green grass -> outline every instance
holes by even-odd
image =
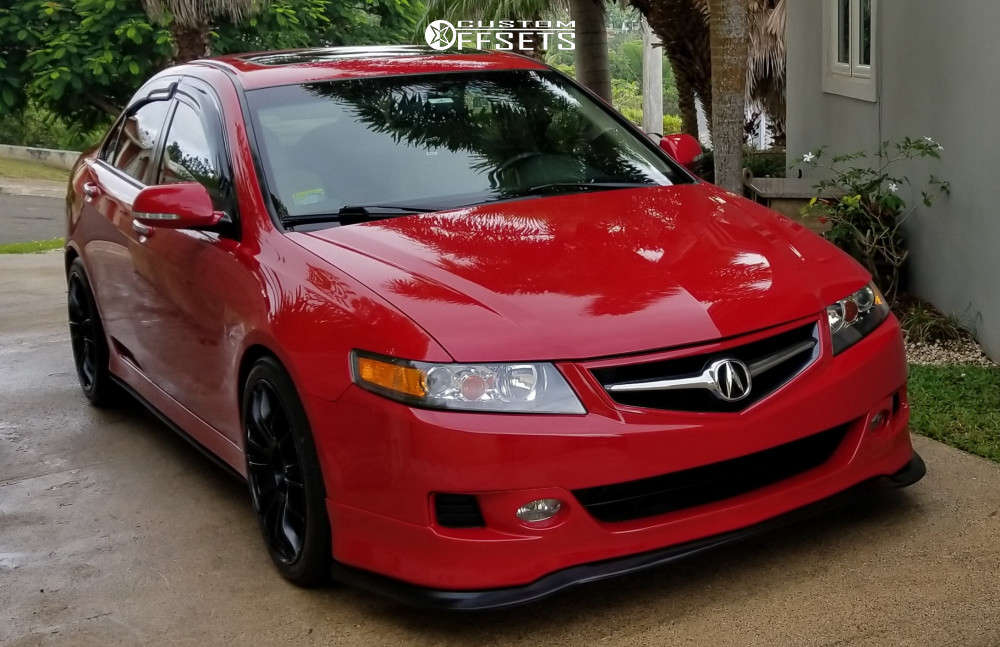
[[[63,247],[65,241],[62,237],[53,239],[36,241],[0,244],[0,254],[39,253]]]
[[[19,179],[37,179],[63,181],[68,181],[70,171],[32,161],[4,158],[0,158],[0,177]]]
[[[911,407],[911,430],[974,454],[1000,462],[1000,367],[984,367],[963,365],[943,366],[909,365],[908,391]]]

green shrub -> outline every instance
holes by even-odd
[[[642,118],[642,98],[639,84],[633,81],[627,81],[619,79],[612,79],[612,103],[616,109],[634,123],[641,124]]]
[[[950,194],[950,183],[932,174],[922,187],[913,186],[908,176],[896,171],[901,163],[924,159],[939,160],[943,147],[930,137],[916,138],[905,137],[896,142],[884,141],[873,155],[864,151],[827,156],[825,146],[802,155],[802,165],[824,171],[823,178],[814,185],[816,195],[803,212],[832,225],[824,235],[832,242],[858,260],[872,275],[891,305],[902,290],[903,268],[910,254],[901,227],[913,208],[905,200],[906,189],[920,189],[921,202],[929,207],[938,196]]]
[[[681,132],[682,126],[682,118],[678,115],[665,114],[663,118],[663,130],[662,134],[673,134]]]
[[[96,145],[104,134],[108,124],[103,125],[90,130],[83,129],[78,126],[68,125],[63,119],[44,109],[29,103],[21,113],[7,113],[0,116],[0,143],[15,145],[81,151]]]
[[[895,310],[908,341],[922,343],[944,343],[966,339],[971,337],[970,333],[956,316],[946,315],[928,303],[910,296],[899,299]]]
[[[781,149],[774,149],[761,151],[750,149],[744,149],[744,167],[748,169],[754,177],[785,177],[785,151]],[[702,157],[696,163],[694,169],[698,176],[709,182],[714,182],[714,155],[712,149],[706,149]]]

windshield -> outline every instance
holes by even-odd
[[[375,206],[434,210],[542,193],[637,185],[667,185],[691,180],[657,152],[654,143],[632,133],[605,109],[555,72],[518,70],[344,80],[274,87],[246,93],[268,182],[282,218],[302,218],[354,208]]]

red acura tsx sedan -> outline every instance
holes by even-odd
[[[701,180],[686,169],[701,148],[687,135],[654,141],[573,81],[536,61],[511,54],[444,52],[399,47],[319,49],[229,56],[166,69],[142,87],[100,145],[76,164],[68,198],[67,279],[72,348],[83,392],[95,406],[132,396],[246,480],[267,548],[281,575],[304,587],[333,577],[415,602],[462,610],[526,603],[568,587],[665,563],[773,527],[873,484],[908,486],[925,473],[909,439],[905,360],[900,328],[868,273],[855,261],[799,224]]]

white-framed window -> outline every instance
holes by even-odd
[[[823,29],[824,57],[823,92],[835,93],[854,98],[873,102],[877,100],[876,69],[876,18],[877,0],[824,0]]]

